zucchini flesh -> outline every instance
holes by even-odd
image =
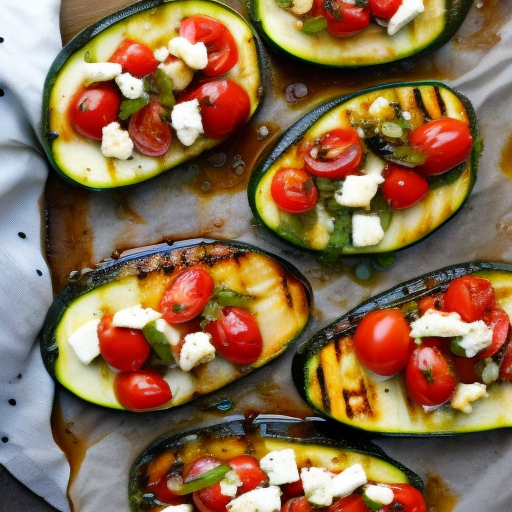
[[[439,270],[402,284],[367,301],[343,316],[305,342],[298,350],[294,357],[292,370],[295,384],[305,400],[317,411],[351,427],[373,432],[402,435],[444,435],[488,430],[512,426],[512,410],[509,406],[512,399],[512,382],[495,382],[487,386],[487,396],[472,403],[472,412],[465,413],[445,405],[435,410],[427,412],[408,397],[402,372],[387,380],[378,379],[359,362],[355,353],[351,337],[357,324],[364,315],[374,310],[401,306],[429,295],[435,295],[445,290],[450,282],[463,275],[472,274],[490,280],[495,290],[497,303],[512,319],[512,266],[485,262],[473,262]]]
[[[236,456],[250,454],[259,460],[270,451],[286,449],[290,448],[294,450],[298,467],[311,466],[326,468],[338,472],[354,464],[361,464],[364,468],[368,480],[385,484],[410,484],[423,493],[424,485],[420,477],[412,471],[388,456],[376,444],[360,439],[354,441],[331,435],[321,422],[274,415],[260,415],[252,421],[247,420],[242,416],[229,419],[224,422],[204,427],[200,426],[189,430],[168,434],[156,440],[140,453],[132,465],[129,477],[129,498],[132,512],[157,510],[161,503],[155,498],[154,485],[158,478],[164,478],[173,472],[173,468],[180,468],[204,455],[212,456],[224,463]]]
[[[251,12],[255,25],[263,36],[276,50],[298,59],[323,66],[344,67],[359,67],[383,64],[426,53],[440,47],[452,38],[463,22],[472,4],[472,0],[425,0],[423,12],[393,36],[388,35],[385,28],[373,23],[361,32],[350,37],[341,38],[332,36],[325,30],[312,34],[296,29],[298,18],[289,11],[279,6],[277,0],[252,0]]]
[[[177,272],[193,265],[201,266],[211,275],[215,283],[251,297],[247,308],[256,319],[263,339],[263,349],[261,355],[253,364],[244,366],[236,365],[217,355],[213,361],[197,366],[190,371],[183,371],[174,364],[160,367],[163,376],[170,386],[174,398],[162,408],[173,407],[220,388],[263,365],[281,354],[306,325],[308,319],[311,295],[309,285],[296,269],[281,259],[242,244],[207,241],[195,241],[184,247],[179,245],[164,250],[158,248],[144,255],[132,256],[101,267],[88,276],[86,283],[71,284],[55,299],[47,315],[43,329],[42,355],[46,368],[56,380],[83,399],[106,407],[123,409],[114,392],[113,384],[116,373],[100,356],[87,365],[82,362],[67,341],[78,328],[107,311],[112,313],[128,307],[137,305],[158,310],[161,297]]]
[[[333,256],[393,252],[416,243],[440,227],[462,207],[471,192],[476,179],[478,161],[482,148],[476,116],[470,101],[456,91],[439,82],[409,82],[411,83],[388,84],[368,89],[332,100],[312,110],[288,129],[274,146],[269,156],[261,161],[251,176],[248,188],[249,203],[256,218],[273,233],[302,248]],[[404,110],[411,112],[413,126],[419,126],[428,120],[446,116],[456,118],[468,123],[474,142],[470,154],[466,161],[432,180],[428,194],[412,207],[401,210],[392,210],[375,197],[371,204],[371,209],[380,216],[385,215],[386,223],[384,238],[376,245],[353,247],[350,241],[350,219],[345,223],[343,217],[339,217],[341,228],[335,223],[332,228],[332,218],[337,219],[335,212],[314,209],[304,214],[293,214],[281,210],[274,201],[271,194],[271,186],[274,175],[282,167],[303,168],[304,162],[299,153],[299,145],[305,140],[310,141],[335,128],[351,127],[354,119],[372,118],[368,112],[370,106],[379,96],[398,104]],[[373,155],[369,148],[365,147],[366,157]],[[345,236],[342,242],[337,241],[340,235]]]
[[[126,160],[104,157],[101,151],[100,142],[78,135],[72,127],[68,114],[71,99],[84,82],[83,62],[106,62],[124,38],[144,43],[154,50],[166,45],[185,17],[197,14],[203,14],[219,20],[230,30],[238,44],[239,62],[234,68],[221,77],[235,81],[248,93],[250,104],[250,117],[256,112],[262,93],[262,84],[260,54],[260,44],[251,28],[238,13],[226,6],[210,0],[164,2],[152,0],[137,3],[105,18],[79,34],[62,49],[49,70],[44,87],[43,102],[43,140],[46,153],[54,168],[64,179],[89,189],[107,189],[131,185],[144,181],[193,158],[220,143],[224,139],[210,139],[202,135],[190,146],[181,145],[174,132],[169,150],[162,157],[152,157],[133,152],[133,158]]]

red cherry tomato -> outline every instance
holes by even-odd
[[[112,326],[113,315],[109,314],[105,314],[102,318],[98,326],[98,332],[100,352],[102,356],[109,365],[121,371],[138,370],[150,355],[151,349],[146,339],[140,330]]]
[[[425,175],[435,175],[443,173],[464,161],[468,156],[471,150],[473,139],[468,124],[463,121],[454,118],[444,117],[426,123],[411,131],[409,139],[411,147],[415,149],[426,156],[426,161],[421,165],[415,168],[419,172]]]
[[[451,397],[455,389],[456,383],[456,379],[453,371],[448,361],[438,348],[427,346],[420,346],[414,350],[406,366],[406,383],[409,394],[416,403],[426,406],[436,406],[444,403]]]
[[[300,479],[295,482],[285,484],[281,485],[282,494],[281,498],[283,503],[292,498],[298,497],[304,495],[304,491],[302,482]]]
[[[324,3],[324,16],[327,22],[327,31],[335,37],[346,37],[354,35],[366,28],[370,22],[370,9],[366,6],[359,7],[351,3],[346,2],[342,0],[331,0]]]
[[[136,77],[143,77],[153,72],[157,69],[159,62],[154,56],[153,51],[149,47],[142,43],[136,42],[129,39],[125,39],[116,50],[109,60],[109,62],[121,64],[123,71],[127,72]]]
[[[370,508],[366,504],[363,499],[361,495],[357,494],[353,494],[337,500],[330,506],[326,507],[325,512],[370,512]]]
[[[211,276],[201,267],[192,267],[180,271],[176,277],[167,289],[161,301],[160,305],[161,311],[165,320],[170,323],[181,323],[186,322],[194,318],[200,314],[210,299],[214,288],[214,282]]]
[[[180,98],[180,102],[198,99],[200,106],[203,127],[206,137],[214,139],[220,139],[234,132],[246,122],[249,116],[251,108],[251,103],[248,94],[242,87],[232,80],[216,80],[214,81],[206,82],[189,92]]]
[[[281,512],[311,512],[314,510],[309,504],[305,496],[291,498],[285,501],[281,508]]]
[[[499,370],[499,378],[503,381],[512,382],[512,343],[509,341],[506,346]]]
[[[360,139],[355,129],[350,128],[348,129],[335,129],[325,134],[312,144],[304,144],[301,149],[300,153],[304,160],[306,170],[316,176],[325,177],[331,179],[339,179],[351,174],[357,174],[363,155],[363,151]]]
[[[172,394],[168,383],[158,374],[151,371],[140,370],[132,372],[121,372],[115,376],[114,387],[115,394],[118,400],[125,408],[136,411],[140,411],[152,409],[160,407],[169,402],[172,398]]]
[[[458,356],[454,354],[451,354],[450,357],[452,363],[458,380],[463,383],[467,384],[471,384],[477,382],[481,382],[481,378],[478,374],[476,370],[476,365],[479,360],[477,356],[470,358],[463,356]]]
[[[318,198],[318,191],[310,175],[301,169],[282,167],[275,174],[272,180],[271,187],[271,194],[274,201],[281,210],[295,214],[307,212],[316,205]]]
[[[389,163],[384,175],[385,180],[382,186],[382,191],[384,199],[389,203],[392,209],[403,209],[411,207],[422,199],[428,193],[429,187],[428,182],[414,171],[404,169]]]
[[[483,319],[486,324],[492,329],[493,333],[491,345],[479,353],[477,357],[482,360],[492,356],[497,353],[504,344],[507,341],[510,327],[510,319],[507,313],[502,308],[496,307],[490,311],[485,313]]]
[[[390,484],[394,494],[394,498],[392,503],[383,507],[383,512],[392,512],[398,510],[402,512],[427,512],[427,508],[424,496],[418,489],[409,484]]]
[[[255,457],[248,455],[240,455],[232,458],[228,463],[236,472],[242,483],[238,490],[238,494],[243,494],[267,483],[268,481],[268,477],[265,472],[261,469],[258,461]]]
[[[353,341],[356,354],[361,363],[376,374],[384,376],[394,375],[404,367],[407,361],[411,345],[410,328],[401,310],[397,309],[386,309],[373,311],[364,316],[358,325],[354,334]]]
[[[208,65],[201,71],[208,76],[217,76],[225,73],[231,69],[238,61],[238,47],[231,33],[222,23],[215,19],[204,15],[196,15],[185,19],[181,24],[179,30],[179,35],[186,38],[192,43],[202,42],[206,45],[208,58]]]
[[[223,308],[219,319],[207,323],[206,329],[212,336],[212,343],[220,355],[229,361],[235,364],[250,364],[256,361],[262,352],[263,344],[259,327],[254,317],[248,312],[238,307],[235,306]]]
[[[371,13],[374,17],[384,21],[389,21],[396,12],[402,3],[402,0],[369,0],[369,5]]]
[[[148,485],[148,491],[154,494],[157,500],[170,505],[175,505],[187,503],[188,500],[186,496],[179,495],[170,490],[167,484],[167,474],[156,483]]]
[[[119,93],[112,87],[107,84],[100,84],[79,90],[72,99],[70,104],[69,113],[71,124],[74,130],[87,137],[96,140],[102,140],[102,128],[113,122],[117,121],[117,114],[121,101]]]
[[[136,112],[130,117],[128,129],[131,138],[137,151],[142,154],[150,156],[160,156],[166,153],[169,148],[171,141],[171,130],[169,124],[162,118],[167,112],[165,108],[156,101],[150,101],[150,103]]]
[[[421,317],[427,310],[431,309],[442,310],[442,299],[437,296],[427,296],[419,300],[418,305],[418,310]]]
[[[443,310],[449,312],[457,312],[465,322],[472,322],[483,318],[486,311],[495,307],[495,293],[493,287],[489,280],[470,275],[466,275],[458,278],[451,282],[443,296]]]

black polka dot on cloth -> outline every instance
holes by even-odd
[[[15,406],[16,404],[16,400],[14,399],[9,399],[8,402],[11,406]]]
[[[37,269],[36,272],[38,276],[42,276],[43,274],[43,272],[41,270]]]
[[[18,236],[22,239],[26,239],[27,237],[25,233],[23,232],[18,232]]]
[[[10,439],[6,436],[5,436],[1,438],[2,443],[7,443],[9,440]]]
[[[0,43],[4,42],[4,38],[2,37],[0,37]]]
[[[0,97],[4,96],[4,90],[0,88]]]

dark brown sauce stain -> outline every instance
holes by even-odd
[[[429,512],[452,512],[459,501],[459,497],[452,491],[444,480],[437,475],[431,474],[427,474],[426,493],[426,500],[429,506]]]
[[[501,170],[504,175],[512,179],[512,134],[510,134],[502,150],[501,157],[499,164]]]

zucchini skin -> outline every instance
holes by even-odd
[[[195,0],[142,0],[107,16],[86,28],[78,34],[65,45],[56,57],[48,71],[43,90],[43,101],[41,131],[41,139],[45,153],[51,165],[60,176],[69,183],[89,190],[98,191],[107,189],[126,188],[155,177],[188,162],[205,151],[223,142],[226,138],[215,140],[206,138],[202,149],[195,154],[191,154],[189,148],[185,149],[186,158],[180,156],[178,161],[171,162],[170,166],[160,166],[158,170],[149,170],[146,175],[133,178],[120,177],[120,182],[105,180],[99,184],[89,183],[86,176],[79,178],[70,174],[77,174],[74,170],[67,171],[64,164],[59,163],[59,158],[54,151],[53,144],[59,136],[59,132],[51,129],[52,92],[61,71],[70,59],[96,37],[101,36],[103,32],[119,23],[125,22],[132,16],[147,12],[152,13],[161,8],[172,7],[172,4],[186,4],[191,3]],[[251,34],[256,49],[257,70],[259,77],[258,86],[252,98],[252,91],[249,92],[251,107],[250,118],[258,110],[265,93],[269,65],[266,51],[258,35],[238,11],[216,0],[200,0],[204,4],[213,6],[217,9],[221,9],[234,16],[247,27]]]
[[[264,39],[275,52],[281,53],[298,61],[322,67],[346,68],[379,67],[392,63],[397,63],[413,57],[419,57],[437,50],[451,40],[463,23],[473,4],[473,0],[444,0],[444,24],[441,30],[430,39],[425,41],[417,47],[411,45],[406,49],[400,48],[395,55],[386,53],[376,56],[370,54],[370,50],[363,58],[359,55],[356,57],[341,53],[331,58],[328,49],[322,50],[320,45],[308,55],[309,48],[305,45],[291,43],[287,49],[265,28],[265,11],[264,0],[250,0],[250,12],[252,23]],[[358,40],[355,44],[364,44],[364,34],[357,34]],[[330,37],[331,40],[342,39],[351,39]],[[329,43],[336,47],[336,42]]]
[[[286,274],[295,280],[303,291],[308,317],[293,338],[284,343],[278,352],[271,355],[265,363],[281,354],[293,340],[300,334],[307,324],[313,300],[311,285],[298,269],[281,257],[270,253],[245,243],[201,238],[168,244],[162,244],[139,251],[135,250],[117,260],[112,260],[89,272],[85,272],[76,283],[70,283],[53,301],[47,313],[42,329],[40,350],[45,368],[56,382],[60,382],[66,387],[70,387],[61,382],[56,367],[60,352],[57,336],[57,330],[64,316],[73,302],[105,285],[113,283],[122,283],[123,278],[134,278],[138,281],[142,281],[156,271],[162,271],[164,276],[180,269],[201,263],[207,266],[213,266],[224,261],[235,261],[239,258],[252,253],[264,256],[282,268]],[[257,369],[262,364],[251,367],[247,367],[236,379]],[[182,402],[168,405],[169,408],[191,401],[187,400]],[[106,407],[124,408],[110,403]]]
[[[311,129],[333,110],[350,101],[366,95],[389,89],[404,87],[410,87],[414,88],[425,87],[443,88],[454,96],[462,105],[466,111],[469,121],[470,131],[474,141],[471,151],[466,163],[459,164],[455,169],[465,169],[469,174],[464,198],[452,212],[445,216],[441,223],[429,225],[429,231],[409,242],[402,242],[398,246],[380,248],[380,245],[356,248],[345,248],[341,251],[341,255],[373,254],[394,252],[416,244],[440,228],[462,208],[467,201],[476,182],[479,159],[483,150],[483,142],[481,138],[476,113],[469,99],[457,91],[438,81],[413,81],[411,82],[387,83],[354,92],[334,98],[314,108],[289,127],[261,159],[251,175],[248,185],[248,202],[255,218],[262,226],[274,235],[278,236],[286,242],[317,255],[322,255],[324,249],[317,249],[308,247],[302,242],[280,231],[279,225],[275,228],[269,225],[260,209],[264,207],[258,204],[259,194],[264,198],[260,185],[268,172],[272,172],[272,168],[281,157],[286,154],[288,148],[297,144],[307,133]],[[422,199],[419,204],[426,200]]]
[[[402,306],[406,303],[443,292],[453,280],[462,276],[476,274],[492,280],[493,273],[499,279],[505,279],[500,295],[500,302],[510,316],[512,312],[509,306],[512,302],[512,265],[504,263],[497,263],[481,261],[473,261],[446,267],[410,280],[370,298],[328,325],[298,347],[292,362],[292,377],[299,394],[312,408],[323,416],[336,420],[346,426],[359,430],[387,435],[411,436],[450,435],[497,429],[512,426],[512,414],[502,411],[503,404],[490,397],[482,398],[482,404],[487,402],[486,409],[480,414],[481,420],[463,420],[477,417],[478,410],[469,413],[450,410],[447,415],[429,422],[428,413],[408,399],[403,380],[395,381],[398,392],[387,390],[386,393],[401,395],[396,398],[403,401],[411,417],[411,421],[407,427],[402,416],[401,426],[390,427],[378,421],[386,416],[379,411],[375,415],[375,419],[359,419],[356,414],[350,419],[337,417],[328,410],[329,396],[322,397],[321,403],[310,395],[308,370],[314,357],[327,346],[352,335],[361,319],[371,311]],[[510,383],[492,383],[488,387],[501,386],[503,398],[511,396],[512,390]],[[369,390],[365,388],[366,396],[378,393],[377,389]],[[373,396],[370,400],[370,410],[373,400],[378,399]],[[489,408],[494,412],[494,417],[489,415]],[[473,406],[478,409],[478,404]],[[389,382],[397,378],[393,377]]]
[[[146,467],[161,454],[168,451],[178,452],[182,455],[186,455],[186,445],[192,438],[196,446],[195,457],[199,457],[201,453],[197,451],[197,439],[212,439],[221,443],[229,439],[247,440],[250,446],[259,445],[261,440],[267,440],[282,442],[283,446],[292,448],[298,444],[302,445],[331,448],[345,452],[354,452],[391,466],[393,471],[400,475],[403,483],[408,483],[423,493],[425,488],[422,478],[412,470],[389,456],[377,445],[360,436],[353,439],[341,435],[338,428],[336,432],[331,430],[329,424],[316,417],[305,420],[288,416],[262,414],[251,420],[241,415],[228,418],[221,423],[197,425],[185,430],[170,433],[162,436],[151,443],[135,458],[129,473],[128,487],[131,512],[137,512],[148,509],[141,507],[141,498],[147,500],[151,498],[147,495],[141,496],[141,488],[144,484]]]

